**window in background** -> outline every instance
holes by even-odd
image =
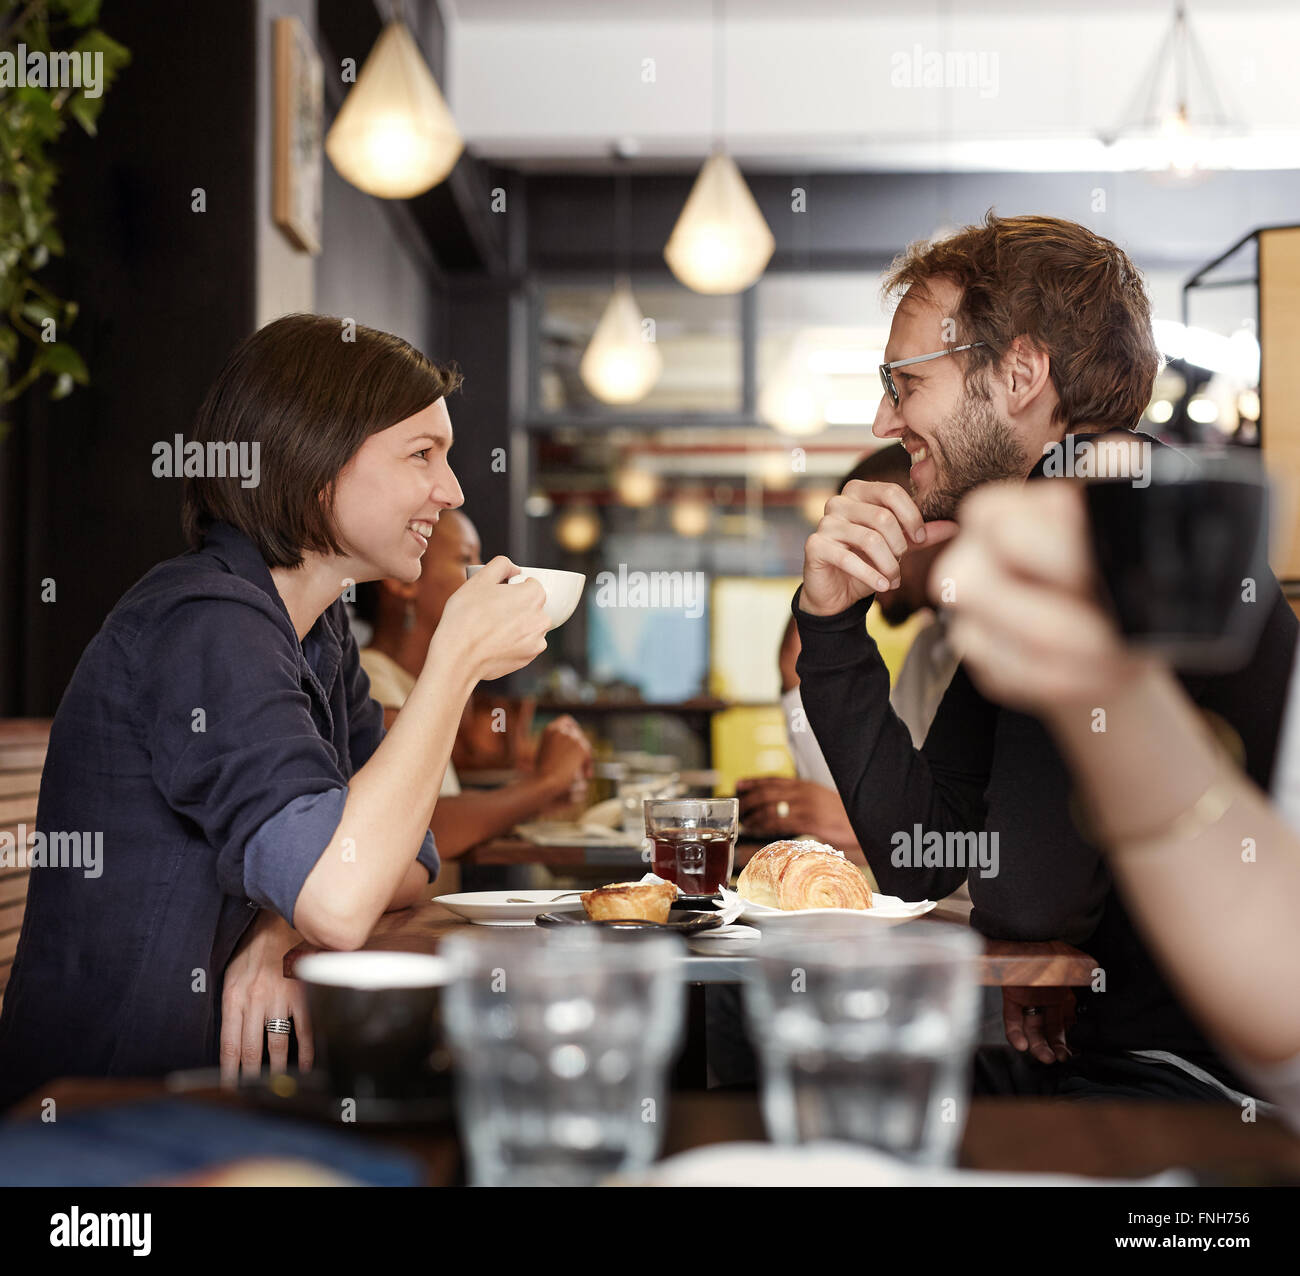
[[[669,585],[666,606],[629,605],[637,597],[626,589],[622,605],[601,605],[599,592],[590,585],[587,617],[589,680],[601,686],[616,682],[637,688],[647,703],[675,703],[703,694],[708,672],[708,627],[706,594],[700,593],[700,608],[689,606],[690,599],[675,599]]]
[[[579,365],[615,288],[612,279],[571,285],[543,284],[539,291],[537,321],[538,362],[531,416],[535,418],[621,418],[678,413],[690,415],[737,415],[743,409],[740,298],[700,295],[678,285],[633,283],[633,295],[664,362],[653,388],[642,399],[630,405],[614,405],[597,400],[580,377]]]
[[[880,299],[881,275],[869,272],[767,274],[757,286],[758,334],[756,356],[759,417],[775,428],[792,436],[819,434],[830,426],[851,426],[864,430],[864,445],[881,393],[878,371],[892,318]]]

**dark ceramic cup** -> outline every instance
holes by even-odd
[[[1104,591],[1126,638],[1134,645],[1159,654],[1184,672],[1224,672],[1242,667],[1250,659],[1274,592],[1268,565],[1268,485],[1256,458],[1242,449],[1201,452],[1154,448],[1140,484],[1124,477],[1092,478],[1085,487],[1091,539]]]
[[[305,985],[319,1065],[324,1067],[334,1097],[367,1100],[425,1099],[436,1095],[449,1086],[449,1066],[441,1032],[441,1000],[450,971],[445,961],[432,955],[392,952],[325,952],[301,958],[294,973]]]

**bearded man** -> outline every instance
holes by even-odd
[[[1087,471],[1073,461],[1115,431],[1133,432],[1148,404],[1159,363],[1142,276],[1119,246],[1072,222],[1041,216],[1001,218],[990,213],[984,222],[936,243],[915,245],[894,264],[885,287],[900,298],[880,372],[884,391],[872,430],[878,437],[900,440],[911,456],[910,492],[894,483],[855,482],[833,499],[806,546],[803,583],[792,604],[802,646],[797,666],[803,703],[863,851],[883,891],[909,899],[942,898],[967,881],[974,927],[990,938],[1075,943],[1098,960],[1088,989],[1004,988],[1004,1025],[1009,1046],[980,1050],[975,1067],[976,1092],[1197,1098],[1241,1102],[1243,1085],[1181,1009],[1130,921],[1100,855],[1075,811],[1068,772],[1042,724],[984,699],[960,665],[920,750],[890,707],[888,673],[862,622],[876,592],[898,587],[902,558],[957,534],[956,509],[964,494],[985,482]],[[1268,616],[1250,664],[1233,674],[1184,680],[1188,693],[1239,750],[1243,766],[1262,787],[1269,781],[1297,632],[1296,620],[1272,576],[1259,582],[1258,602]],[[922,852],[937,831],[944,848],[970,845],[969,834],[997,835],[996,872]],[[1132,457],[1157,443],[1139,434],[1125,433]],[[1011,589],[1002,603],[1011,615],[1022,601]]]

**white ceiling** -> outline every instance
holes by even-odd
[[[725,144],[747,167],[913,171],[1110,171],[1149,167],[1154,161],[1149,142],[1104,146],[1099,136],[1115,131],[1147,76],[1174,9],[1164,0],[956,0],[949,6],[861,0],[732,0],[726,7],[721,112]],[[715,111],[713,6],[706,0],[441,0],[448,23],[447,96],[470,148],[481,157],[535,169],[576,169],[604,164],[618,145],[657,167],[693,167],[711,144]],[[1191,23],[1210,61],[1218,95],[1242,127],[1235,135],[1206,142],[1201,161],[1211,167],[1300,168],[1300,97],[1295,90],[1295,68],[1300,59],[1300,5],[1294,0],[1202,0],[1189,6]],[[960,55],[978,81],[937,88],[905,81],[933,53]],[[1200,108],[1193,82],[1192,113]]]
[[[446,17],[457,22],[511,22],[549,20],[596,22],[712,20],[712,0],[437,0]],[[1167,0],[948,0],[814,0],[797,0],[797,9],[802,20],[905,14],[924,15],[949,10],[954,16],[1005,13],[1028,15],[1046,12],[1086,14],[1109,11],[1144,11],[1170,15],[1174,6]],[[724,0],[723,21],[760,20],[789,20],[795,0]],[[1200,13],[1229,12],[1244,15],[1294,10],[1294,0],[1193,0],[1188,7],[1193,22]]]

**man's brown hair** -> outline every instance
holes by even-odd
[[[914,243],[892,264],[883,286],[888,296],[911,288],[924,297],[929,281],[946,277],[960,288],[953,344],[986,343],[966,353],[966,383],[977,392],[986,382],[986,372],[1001,360],[1016,337],[1025,337],[1049,356],[1051,379],[1059,400],[1051,420],[1064,423],[1067,432],[1083,425],[1134,429],[1148,405],[1160,360],[1152,332],[1149,300],[1142,278],[1128,256],[1113,242],[1072,221],[1044,216],[998,217],[990,210],[982,224],[968,226],[944,240]]]
[[[307,551],[342,554],[333,520],[334,489],[341,471],[369,437],[421,411],[459,387],[461,376],[455,368],[441,368],[399,337],[334,317],[293,313],[267,324],[238,345],[208,392],[196,418],[192,438],[199,442],[259,444],[259,484],[245,488],[238,477],[185,477],[181,520],[189,544],[198,549],[211,522],[222,519],[240,529],[254,542],[269,567],[296,568]]]

